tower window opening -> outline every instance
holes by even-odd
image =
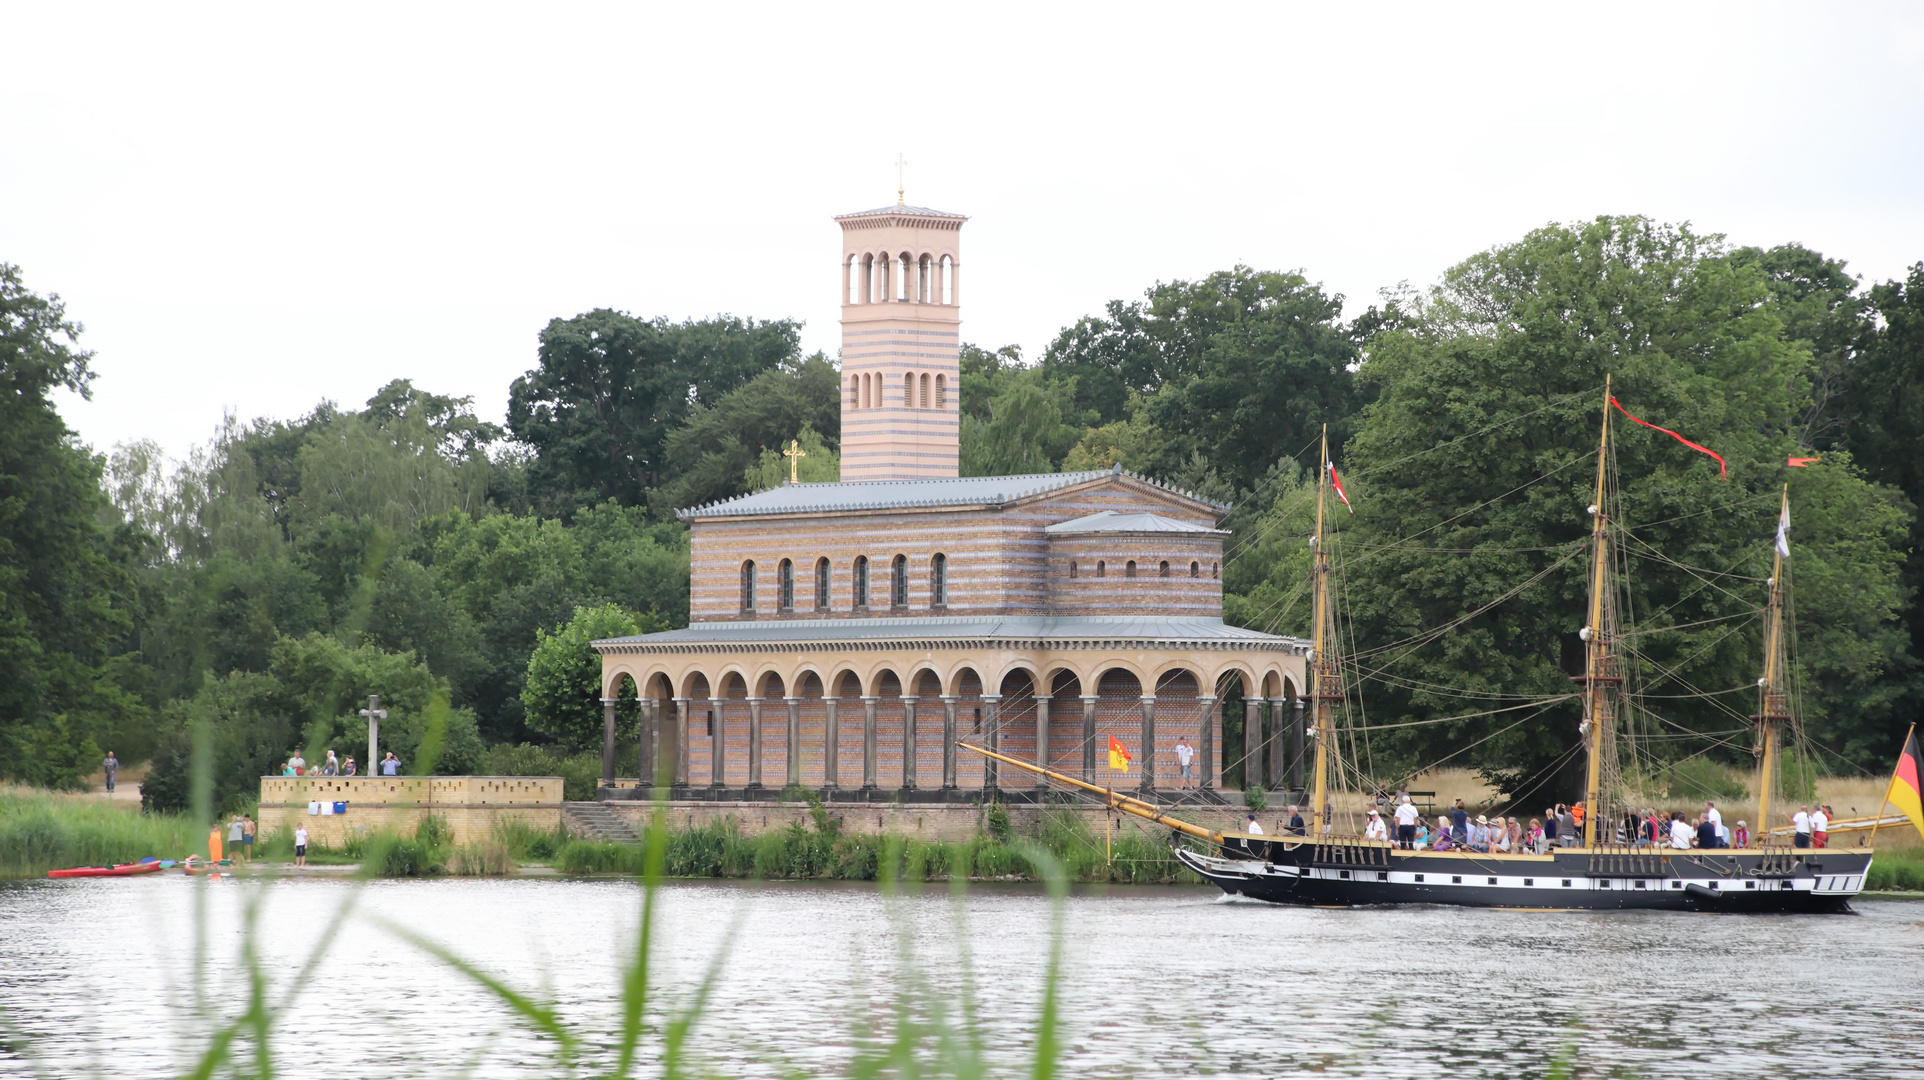
[[[830,593],[831,577],[830,562],[826,557],[817,559],[815,570],[815,608],[819,611],[827,611],[830,607]]]
[[[853,563],[853,595],[854,607],[858,610],[866,610],[869,600],[869,559],[865,556],[858,556]]]
[[[1220,562],[1212,563],[1212,579],[1220,579]]]
[[[1161,578],[1168,578],[1170,575],[1170,563],[1166,560],[1159,562],[1158,576]]]
[[[947,408],[947,389],[946,376],[938,373],[935,377],[934,402],[937,409]]]
[[[899,554],[893,558],[891,565],[891,606],[895,608],[903,608],[908,605],[907,559],[905,555]]]
[[[740,596],[741,610],[745,613],[752,613],[755,609],[756,604],[755,589],[755,564],[753,560],[747,560],[741,566]]]
[[[1190,569],[1190,577],[1193,579],[1200,579],[1200,562],[1192,561]]]
[[[1098,560],[1096,567],[1096,577],[1101,578],[1106,577],[1106,561],[1102,560]]]
[[[931,376],[927,373],[923,373],[919,379],[920,388],[919,395],[919,406],[924,409],[931,408]]]
[[[1133,559],[1126,562],[1125,573],[1126,579],[1134,579],[1136,576],[1136,563]]]
[[[940,268],[939,272],[941,293],[938,302],[947,305],[955,304],[954,293],[954,280],[955,268],[953,259],[945,254],[940,261]]]
[[[778,573],[779,592],[778,607],[783,612],[791,612],[794,607],[794,568],[792,560],[784,558],[779,562]]]
[[[849,378],[847,406],[851,409],[859,409],[859,376],[851,375]]]
[[[866,304],[873,302],[875,298],[876,283],[875,260],[872,254],[867,254],[862,257],[859,286],[861,295],[861,303]]]
[[[1076,561],[1072,560],[1068,563],[1069,578],[1073,580],[1078,577],[1078,565]]]
[[[843,302],[847,304],[854,304],[860,302],[859,294],[861,269],[858,258],[855,254],[849,254],[844,266]]]
[[[938,552],[931,561],[930,587],[930,607],[946,607],[946,555]]]

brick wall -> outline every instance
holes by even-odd
[[[457,844],[486,838],[497,823],[516,819],[539,829],[559,828],[564,784],[559,777],[262,777],[257,823],[263,836],[306,825],[311,843],[339,848],[354,832],[411,831],[429,813],[444,818]],[[347,804],[346,814],[309,814],[309,805],[318,802]]]

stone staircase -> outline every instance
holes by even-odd
[[[632,844],[639,844],[640,838],[634,827],[625,819],[598,801],[570,801],[563,804],[563,817],[569,832],[583,838]]]

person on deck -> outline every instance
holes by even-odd
[[[1460,847],[1469,842],[1469,815],[1463,799],[1458,797],[1455,801],[1450,813],[1452,840],[1454,845]]]
[[[1733,846],[1737,848],[1748,848],[1750,844],[1750,838],[1746,820],[1739,820],[1736,824],[1733,836]]]
[[[1570,811],[1573,821],[1573,832],[1580,842],[1583,835],[1586,812],[1586,808],[1581,801],[1570,806]]]
[[[1414,827],[1413,849],[1420,850],[1427,848],[1431,838],[1430,827],[1426,819],[1419,816],[1418,820]]]
[[[1715,825],[1721,827],[1722,823],[1722,816],[1720,812],[1716,807],[1713,801],[1707,800],[1704,805],[1704,817]]]
[[[1830,816],[1828,806],[1820,804],[1813,811],[1810,818],[1813,843],[1814,848],[1826,848],[1828,843],[1828,827]]]
[[[1721,846],[1717,826],[1710,817],[1705,816],[1698,819],[1698,824],[1696,828],[1696,846],[1701,849],[1716,849]]]
[[[1529,850],[1536,854],[1544,854],[1546,850],[1546,840],[1541,820],[1534,818],[1530,820],[1526,836],[1526,840],[1529,846]]]
[[[1495,819],[1490,829],[1490,852],[1500,854],[1508,854],[1512,849],[1507,823],[1502,817]]]
[[[1809,805],[1802,805],[1796,813],[1789,816],[1794,830],[1793,844],[1794,848],[1810,848],[1812,844],[1812,825]]]
[[[1680,811],[1673,812],[1669,827],[1670,848],[1681,850],[1687,850],[1691,847],[1692,833],[1690,827],[1684,820],[1684,815]]]
[[[1255,814],[1251,813],[1247,817],[1245,828],[1246,835],[1265,835],[1264,831],[1261,827],[1257,819]]]
[[[1469,830],[1468,845],[1470,850],[1478,852],[1488,852],[1490,848],[1490,833],[1487,817],[1480,815],[1475,819],[1475,825]]]
[[[1575,846],[1579,838],[1575,818],[1568,807],[1560,803],[1555,807],[1556,833],[1556,842],[1558,846]]]
[[[1408,794],[1402,794],[1395,812],[1395,818],[1397,825],[1397,838],[1399,846],[1406,850],[1413,849],[1417,836],[1417,824],[1420,814]]]
[[[1301,812],[1303,807],[1294,805],[1291,809],[1291,816],[1286,831],[1290,835],[1302,836],[1307,834],[1307,827]]]
[[[1518,819],[1514,817],[1507,817],[1507,830],[1510,842],[1510,851],[1520,854],[1523,850],[1523,829]]]
[[[1453,839],[1453,832],[1450,817],[1439,815],[1432,850],[1439,852],[1453,850],[1457,847]]]
[[[1388,842],[1388,832],[1378,809],[1372,808],[1368,811],[1366,827],[1364,834],[1365,839],[1370,840]]]

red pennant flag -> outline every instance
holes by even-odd
[[[1626,417],[1635,423],[1667,434],[1681,443],[1713,458],[1719,462],[1721,478],[1727,479],[1727,464],[1721,455],[1668,429],[1645,421],[1627,412],[1613,395],[1609,402]]]
[[[1333,488],[1353,517],[1354,514],[1353,507],[1344,490],[1333,462],[1330,462],[1329,467]]]
[[[1802,468],[1807,467],[1812,463],[1819,461],[1821,457],[1814,456],[1810,457],[1788,457],[1786,463],[1787,467],[1791,467]]]

